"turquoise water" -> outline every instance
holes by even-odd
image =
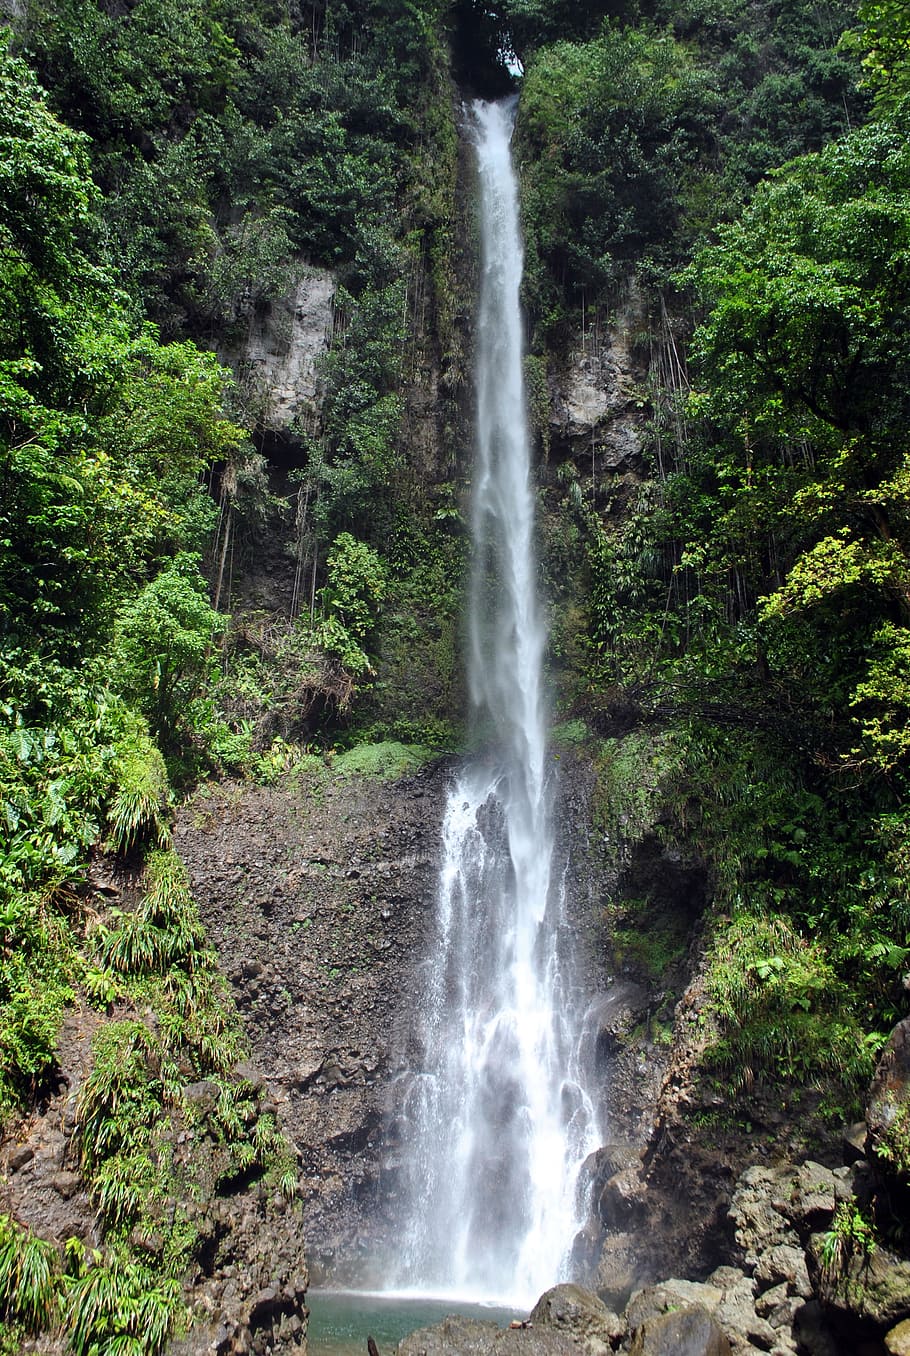
[[[512,1319],[527,1317],[514,1311],[445,1299],[415,1298],[345,1291],[311,1290],[306,1298],[310,1314],[308,1340],[309,1356],[367,1356],[367,1337],[371,1336],[375,1339],[381,1356],[394,1356],[398,1342],[412,1331],[439,1322],[449,1314],[457,1313],[467,1317],[496,1322],[505,1328]]]

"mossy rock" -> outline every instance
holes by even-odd
[[[846,1310],[860,1318],[886,1328],[910,1318],[910,1261],[899,1258],[881,1245],[872,1253],[855,1253],[826,1288],[824,1299],[830,1304]],[[817,1255],[819,1245],[813,1238],[813,1249]]]
[[[889,1186],[896,1186],[906,1193],[910,1187],[910,1017],[896,1025],[882,1052],[873,1082],[866,1113],[868,1136],[867,1153],[875,1165],[876,1175]]]

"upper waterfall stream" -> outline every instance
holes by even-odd
[[[579,1164],[598,1143],[594,1112],[578,1065],[579,1027],[569,981],[562,875],[554,847],[542,669],[546,639],[535,580],[534,519],[519,296],[522,268],[517,185],[510,148],[514,103],[473,103],[470,130],[477,156],[482,267],[476,337],[476,440],[472,517],[474,559],[469,598],[469,687],[476,732],[484,752],[465,767],[451,787],[443,827],[443,858],[438,901],[438,938],[428,963],[425,1006],[417,1019],[424,1063],[409,1075],[403,1109],[409,1208],[399,1283],[414,1290],[529,1305],[560,1277],[579,1221],[575,1187]]]

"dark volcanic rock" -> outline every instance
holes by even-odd
[[[451,1315],[441,1323],[412,1333],[399,1343],[398,1356],[579,1356],[580,1348],[567,1333],[548,1326],[511,1329],[499,1327],[495,1324]]]
[[[629,1349],[630,1356],[730,1356],[730,1344],[723,1332],[707,1311],[696,1305],[652,1318],[636,1331]]]
[[[598,1356],[612,1349],[613,1344],[623,1335],[625,1328],[623,1321],[592,1292],[573,1284],[561,1284],[547,1291],[538,1301],[530,1316],[530,1321],[536,1328],[549,1327],[565,1331],[576,1340],[589,1356]]]
[[[381,1175],[380,1164],[394,1159],[394,1120],[386,1115],[396,1064],[408,1041],[403,1019],[419,999],[413,974],[433,919],[439,834],[449,769],[439,764],[404,780],[390,783],[377,777],[340,777],[320,767],[279,787],[225,785],[203,790],[184,811],[176,829],[176,845],[186,863],[202,916],[229,980],[253,1046],[254,1059],[281,1123],[301,1152],[305,1234],[315,1276],[331,1263],[333,1281],[362,1279],[363,1258],[377,1251],[370,1229],[382,1218],[380,1199],[394,1201],[394,1174]]]
[[[910,1318],[910,1261],[897,1256],[880,1244],[872,1254],[857,1254],[848,1258],[840,1269],[824,1286],[824,1299],[831,1306],[883,1327],[888,1327]],[[821,1254],[822,1236],[813,1239],[816,1258]]]
[[[169,1356],[245,1356],[249,1353],[280,1352],[284,1356],[306,1352],[306,1297],[308,1274],[298,1210],[278,1211],[264,1189],[231,1198],[217,1199],[201,1207],[195,1222],[203,1238],[207,1272],[196,1277],[191,1293],[194,1323],[186,1337],[169,1345]]]

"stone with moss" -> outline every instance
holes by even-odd
[[[829,1271],[823,1279],[823,1297],[829,1306],[846,1311],[883,1329],[910,1319],[910,1261],[901,1258],[879,1244],[874,1250],[853,1249],[843,1257],[838,1270],[833,1273]],[[818,1258],[822,1245],[821,1235],[812,1239],[812,1251]]]
[[[866,1123],[868,1132],[867,1153],[883,1183],[906,1192],[910,1186],[910,1018],[906,1018],[895,1027],[882,1053],[875,1075],[866,1112]]]

